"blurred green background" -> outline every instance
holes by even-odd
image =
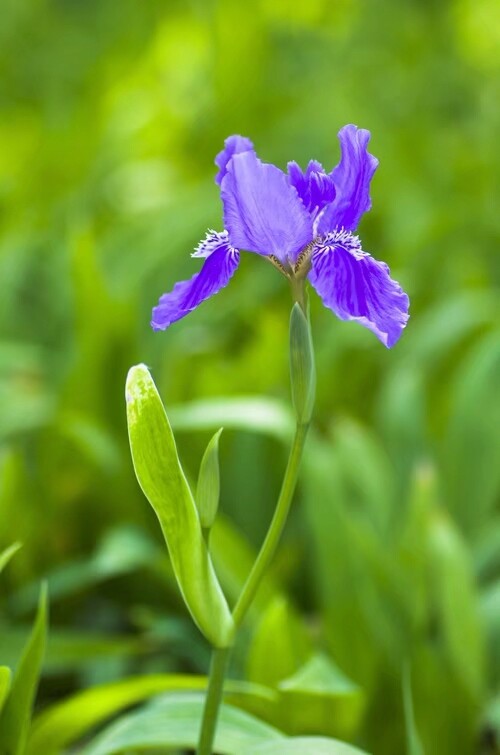
[[[371,150],[381,161],[372,186],[373,208],[359,228],[365,249],[386,262],[411,297],[411,319],[400,343],[390,353],[364,328],[339,321],[312,295],[312,318],[318,365],[318,397],[314,428],[293,513],[272,574],[233,660],[232,676],[271,684],[292,676],[313,651],[356,684],[356,703],[335,695],[317,720],[288,720],[287,728],[339,736],[381,755],[402,755],[406,747],[403,687],[406,691],[406,729],[411,722],[410,687],[416,727],[426,755],[500,753],[500,441],[500,338],[498,298],[500,78],[500,9],[496,0],[353,0],[174,2],[120,0],[3,0],[0,30],[0,548],[20,539],[24,547],[1,577],[2,661],[14,659],[34,610],[40,577],[48,575],[51,600],[51,639],[38,704],[40,709],[77,688],[135,673],[171,670],[205,673],[208,650],[191,625],[173,583],[157,523],[134,478],[128,450],[124,405],[124,380],[129,366],[142,360],[150,366],[172,419],[187,474],[193,479],[210,433],[222,425],[222,518],[214,540],[214,559],[231,601],[268,524],[284,468],[289,434],[287,336],[290,297],[282,277],[253,255],[246,255],[231,286],[164,334],[149,331],[150,311],[161,293],[199,268],[189,255],[207,228],[221,229],[221,209],[212,160],[231,132],[251,137],[262,159],[280,164],[317,158],[329,169],[338,161],[337,130],[349,121],[372,131]]]

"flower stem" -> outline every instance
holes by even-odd
[[[281,490],[275,512],[269,529],[264,542],[240,596],[233,611],[233,618],[236,629],[240,626],[251,604],[264,575],[273,557],[287,518],[295,489],[298,476],[299,467],[309,424],[303,424],[297,423],[296,430]]]
[[[209,681],[203,714],[203,718],[197,752],[197,755],[211,755],[223,689],[224,679],[231,648],[213,648],[209,677]]]
[[[299,304],[306,317],[308,316],[307,309],[307,297],[303,278],[299,278],[294,275],[290,276],[290,283],[292,294],[293,300]]]
[[[311,338],[299,338],[296,331],[303,335],[302,322],[293,316],[296,311],[292,309],[290,349],[291,378],[297,421],[294,437],[277,505],[266,537],[233,611],[234,631],[232,639],[243,621],[274,555],[289,513],[298,477],[299,469],[309,425],[314,397],[315,372],[310,363],[311,359],[314,368],[314,358]],[[211,755],[223,689],[224,679],[231,647],[213,649],[209,678],[209,683],[205,703],[197,755]],[[300,380],[308,382],[306,386],[308,399],[297,407],[294,390]],[[307,320],[307,309],[303,284],[294,289]]]

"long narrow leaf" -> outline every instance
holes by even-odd
[[[47,591],[45,585],[41,591],[38,611],[31,635],[26,645],[12,684],[12,688],[0,718],[0,755],[23,755],[27,739],[33,704],[38,684],[45,647],[47,628]]]
[[[0,553],[0,574],[14,554],[18,551],[22,544],[16,542],[10,546]]]
[[[11,671],[8,667],[4,666],[0,666],[0,715],[2,710],[11,686]]]

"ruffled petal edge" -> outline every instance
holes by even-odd
[[[184,317],[196,308],[204,301],[217,293],[228,284],[238,266],[240,257],[239,252],[228,243],[226,231],[220,234],[211,231],[200,245],[195,253],[206,258],[200,271],[187,280],[176,283],[172,291],[163,294],[160,298],[157,306],[153,308],[151,325],[154,331],[164,330],[172,324]]]
[[[320,246],[313,252],[308,279],[321,298],[324,305],[330,309],[342,320],[354,320],[373,332],[387,348],[391,348],[399,339],[408,321],[409,298],[398,283],[390,277],[389,267],[359,249],[350,249],[340,246]]]

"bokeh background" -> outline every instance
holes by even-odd
[[[285,280],[259,258],[247,254],[230,287],[162,335],[149,331],[150,310],[161,293],[199,268],[189,254],[208,228],[222,228],[213,160],[227,134],[251,136],[262,159],[284,165],[316,157],[329,169],[338,161],[338,129],[349,121],[372,130],[371,150],[381,161],[372,186],[373,208],[359,228],[365,249],[386,262],[411,297],[411,319],[400,343],[389,353],[366,329],[339,321],[311,296],[319,391],[314,426],[293,514],[269,583],[247,625],[231,670],[233,676],[271,684],[291,678],[312,653],[319,654],[338,686],[324,708],[298,705],[287,729],[340,736],[379,755],[402,755],[413,720],[426,755],[490,754],[500,752],[500,441],[500,336],[498,309],[500,74],[500,10],[495,0],[314,0],[304,2],[51,0],[3,0],[0,30],[0,547],[19,539],[24,546],[1,577],[2,662],[14,661],[34,611],[41,577],[48,577],[51,600],[51,635],[38,709],[80,688],[132,674],[171,670],[205,673],[208,649],[191,624],[173,583],[158,526],[134,479],[128,450],[123,387],[128,366],[141,361],[150,365],[173,422],[186,473],[194,481],[205,443],[221,424],[222,514],[213,539],[214,557],[227,595],[233,600],[271,516],[286,458],[289,433],[287,339],[290,299]]]

